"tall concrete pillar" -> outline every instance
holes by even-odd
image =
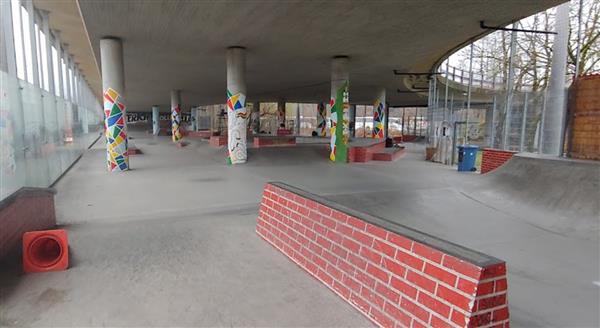
[[[153,135],[157,136],[159,135],[160,127],[159,123],[160,121],[160,111],[159,106],[152,106],[152,123]]]
[[[171,116],[172,138],[173,142],[177,142],[182,139],[182,135],[180,130],[181,120],[181,95],[179,90],[171,90]]]
[[[254,102],[253,104],[251,116],[251,124],[252,130],[254,134],[259,134],[260,132],[260,102]]]
[[[386,100],[386,92],[385,88],[381,88],[377,93],[376,98],[374,102],[373,113],[373,126],[372,137],[376,139],[385,139],[386,112],[385,108]]]
[[[326,137],[327,121],[326,112],[326,108],[323,102],[320,102],[317,106],[317,127],[316,131],[318,136],[322,137]]]
[[[286,116],[285,117],[286,112],[285,107],[286,109],[286,102],[284,101],[279,101],[277,104],[277,117],[278,119],[277,124],[277,128],[285,128]]]
[[[332,59],[331,76],[331,96],[330,100],[331,116],[331,135],[330,148],[331,146],[330,160],[336,162],[347,163],[347,145],[349,137],[348,119],[349,97],[349,60],[347,56],[337,56]]]
[[[552,54],[552,64],[551,73],[548,90],[548,96],[543,128],[542,153],[558,156],[562,154],[564,138],[563,138],[565,125],[566,111],[565,86],[569,29],[569,1],[557,7],[556,20],[555,28],[558,34],[555,37]]]
[[[227,49],[226,57],[227,67],[227,105],[228,127],[228,150],[229,154],[228,161],[232,164],[238,164],[247,162],[247,147],[246,143],[247,135],[247,120],[249,116],[246,106],[246,91],[245,68],[246,64],[245,57],[245,48],[239,47],[231,47]]]
[[[127,151],[128,147],[126,119],[126,108],[124,98],[125,91],[123,57],[122,40],[115,38],[104,38],[100,40],[100,47],[103,91],[104,95],[105,128],[107,144],[107,164],[109,171],[123,171],[129,169],[129,163]]]

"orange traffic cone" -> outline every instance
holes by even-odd
[[[66,230],[59,229],[57,230],[33,231],[24,233],[23,238],[23,268],[26,273],[38,272],[59,271],[67,269],[69,261],[68,248],[68,239]]]

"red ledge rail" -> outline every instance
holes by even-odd
[[[353,210],[321,197],[279,182],[272,182],[265,185],[256,228],[257,234],[381,327],[509,327],[506,269],[505,262],[487,255],[386,220]]]

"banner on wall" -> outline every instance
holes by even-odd
[[[132,112],[130,113],[126,113],[127,119],[127,123],[144,122],[150,122],[152,119],[152,114],[144,112]],[[159,120],[164,121],[171,121],[171,113],[160,113],[159,116]],[[191,113],[181,113],[181,122],[189,122],[191,119]]]

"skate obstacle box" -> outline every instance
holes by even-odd
[[[68,242],[67,231],[60,229],[55,230],[33,231],[24,233],[23,238],[23,268],[26,273],[42,272],[55,271],[59,271],[67,269],[69,262]]]
[[[341,205],[328,199],[279,182],[272,182],[265,185],[256,228],[257,234],[289,258],[304,270],[379,326],[384,327],[509,327],[506,269],[505,262],[491,256],[449,242],[392,221],[370,215]]]

